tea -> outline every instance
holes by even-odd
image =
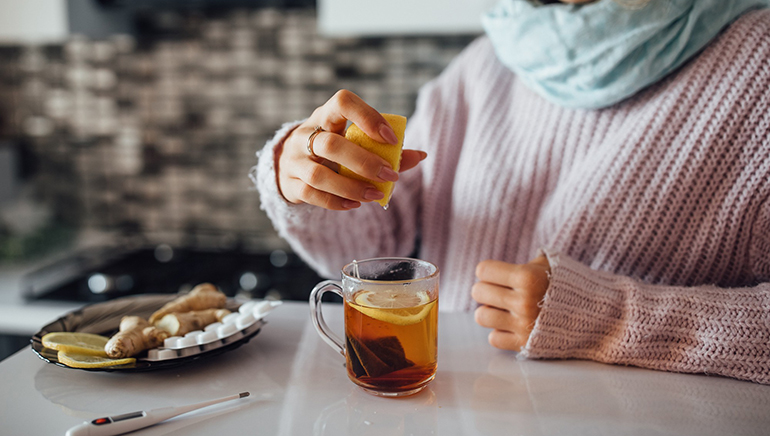
[[[437,364],[437,338],[439,269],[433,264],[424,260],[405,258],[374,258],[350,263],[341,269],[342,281],[329,280],[316,284],[309,297],[311,317],[314,326],[323,340],[346,358],[348,375],[355,384],[372,394],[389,397],[397,397],[415,394],[424,388],[435,376]],[[325,292],[334,292],[344,299],[345,333],[344,340],[333,333],[322,317],[321,301]]]
[[[348,374],[352,381],[362,387],[376,390],[381,395],[391,392],[395,395],[419,390],[434,378],[437,362],[437,323],[438,315],[437,290],[417,291],[395,288],[387,290],[360,290],[345,300],[345,330],[346,354]]]

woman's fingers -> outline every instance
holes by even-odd
[[[298,193],[299,200],[308,202],[306,198],[316,195],[314,191],[321,191],[345,199],[356,201],[372,201],[382,199],[384,194],[369,183],[348,178],[337,173],[325,165],[310,161],[301,165],[295,178],[305,184],[310,190],[299,186]]]
[[[288,135],[282,146],[276,149],[277,158],[276,167],[278,189],[287,201],[295,204],[304,202],[335,210],[343,210],[360,206],[360,202],[377,201],[385,195],[369,183],[342,176],[337,173],[341,165],[367,179],[377,182],[396,182],[400,176],[385,159],[344,138],[344,131],[349,121],[354,123],[373,139],[380,142],[396,144],[398,139],[387,121],[374,109],[352,92],[342,89],[320,107],[315,110],[309,119]],[[409,150],[402,154],[402,170],[413,168],[427,155],[423,152]],[[312,134],[317,126],[322,127],[324,131]]]
[[[519,350],[525,343],[531,331],[532,325],[532,320],[528,319],[520,318],[505,310],[498,309],[490,306],[481,306],[475,310],[475,320],[480,326],[493,329],[488,338],[491,345],[502,349]]]
[[[472,298],[481,305],[475,312],[476,322],[481,326],[494,329],[489,336],[489,341],[494,347],[517,350],[524,346],[540,313],[540,303],[546,294],[549,283],[550,266],[545,256],[541,255],[528,263],[523,265],[491,260],[481,262],[477,265],[476,274],[480,281],[472,287]]]
[[[502,330],[492,330],[488,336],[488,342],[494,347],[507,350],[520,351],[526,344],[528,336]]]
[[[400,167],[400,172],[403,172],[413,168],[419,164],[423,160],[427,157],[427,153],[423,151],[413,150],[403,150],[402,155]]]
[[[527,290],[518,291],[513,289],[486,282],[477,282],[472,288],[472,298],[479,304],[493,307],[511,312],[517,319],[526,320],[531,323],[536,318],[540,311],[538,304],[541,298],[539,295],[533,297],[532,293]]]
[[[528,334],[531,329],[534,319],[528,317],[520,316],[514,312],[490,306],[483,305],[477,308],[474,314],[476,322],[483,327],[506,331],[516,333],[524,333]]]
[[[288,187],[288,191],[298,193],[295,199],[286,198],[291,202],[296,203],[305,203],[331,210],[348,210],[360,207],[361,202],[345,198],[314,188],[303,181],[295,178],[290,178],[285,181],[285,185]]]
[[[472,298],[478,303],[482,305],[492,306],[498,308],[506,310],[510,310],[516,298],[516,294],[512,289],[487,282],[476,282],[472,288]]]
[[[514,332],[515,328],[516,319],[509,311],[489,306],[484,305],[479,307],[474,311],[475,322],[484,327],[496,329],[500,329]]]
[[[313,150],[316,155],[333,162],[343,165],[358,174],[368,179],[381,182],[398,180],[398,175],[392,168],[390,164],[381,157],[373,153],[346,139],[342,136],[329,132],[323,132],[315,136],[313,146]]]
[[[479,280],[511,287],[513,287],[512,282],[516,280],[516,272],[519,268],[519,265],[495,260],[486,260],[478,263],[476,270],[476,275]]]
[[[365,133],[372,138],[380,142],[394,144],[398,142],[397,137],[391,127],[378,111],[367,104],[353,92],[346,90],[340,90],[313,114],[310,119],[318,119],[319,124],[327,130],[340,134],[344,131],[347,121],[354,123]]]
[[[493,283],[517,289],[529,289],[538,288],[545,284],[546,288],[548,283],[547,271],[548,267],[547,259],[543,256],[537,256],[539,257],[527,264],[522,265],[493,260],[482,261],[477,265],[476,272],[477,277],[482,281]]]

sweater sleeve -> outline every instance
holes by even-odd
[[[522,357],[554,359],[572,358],[593,360],[605,363],[630,365],[653,369],[689,373],[716,374],[770,385],[770,282],[744,288],[719,288],[714,286],[680,287],[644,284],[627,277],[596,271],[560,253],[547,252],[551,268],[551,282],[533,331],[522,353]]]
[[[294,204],[287,202],[279,191],[275,169],[275,160],[288,136],[302,121],[285,124],[257,154],[259,160],[250,175],[260,195],[261,207],[269,217],[278,233],[304,261],[321,275],[330,278],[339,278],[339,270],[352,260],[383,256],[407,256],[414,248],[416,236],[416,198],[419,192],[419,166],[402,174],[396,185],[388,210],[383,210],[377,203],[363,203],[360,208],[348,211],[332,211],[306,204]]]
[[[478,47],[486,41],[480,37],[468,47],[439,75],[421,88],[417,99],[415,113],[408,118],[404,142],[406,148],[427,151],[428,159],[410,170],[403,172],[395,186],[388,210],[383,210],[377,203],[364,203],[360,208],[348,211],[332,211],[305,204],[289,204],[280,193],[276,182],[275,159],[286,137],[302,122],[286,123],[258,154],[258,164],[250,173],[260,195],[261,204],[280,236],[287,241],[295,252],[322,276],[338,278],[340,268],[353,260],[384,256],[408,256],[414,252],[420,232],[434,231],[430,224],[421,223],[422,201],[434,201],[436,194],[427,196],[422,186],[430,183],[434,190],[438,184],[443,189],[451,189],[452,177],[446,160],[455,154],[445,152],[449,142],[446,138],[462,138],[465,121],[457,114],[464,114],[464,108],[446,102],[460,100],[467,90],[463,86],[468,66],[477,67]],[[438,181],[436,170],[440,163],[447,180]]]

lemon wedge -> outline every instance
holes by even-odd
[[[381,114],[392,128],[398,139],[398,144],[393,144],[381,143],[374,140],[363,132],[357,125],[353,124],[348,128],[345,134],[346,139],[357,144],[363,148],[380,156],[391,164],[394,171],[399,172],[404,138],[404,136],[407,120],[404,116],[389,114]],[[386,209],[393,192],[394,186],[394,182],[376,182],[365,178],[342,165],[339,170],[339,174],[348,177],[372,183],[374,186],[384,194],[384,198],[376,202]]]
[[[63,364],[75,368],[98,368],[118,366],[133,364],[136,362],[136,358],[127,358],[115,359],[104,357],[85,354],[64,352],[65,351],[58,351],[58,361]]]
[[[54,332],[44,335],[41,340],[44,347],[69,353],[74,353],[97,356],[108,357],[104,348],[109,339],[103,336],[94,334],[78,332]]]
[[[355,295],[354,304],[349,305],[369,317],[392,324],[403,326],[412,325],[421,322],[436,304],[436,300],[432,301],[426,291],[413,292],[395,289],[394,290],[373,292],[369,291],[361,291]]]

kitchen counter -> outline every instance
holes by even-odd
[[[713,376],[676,374],[580,361],[520,361],[514,353],[494,349],[486,343],[487,330],[475,325],[472,314],[441,314],[439,321],[439,368],[436,379],[422,393],[402,399],[378,398],[365,393],[348,381],[341,357],[323,342],[312,327],[307,304],[288,302],[271,312],[262,331],[248,343],[232,351],[175,368],[142,373],[92,372],[59,367],[40,360],[28,347],[0,363],[2,435],[63,435],[70,427],[101,416],[169,406],[178,406],[248,391],[252,396],[185,415],[133,434],[140,435],[182,434],[186,435],[239,434],[282,435],[519,435],[582,434],[761,435],[770,427],[770,387]],[[334,331],[342,332],[342,306],[325,304],[325,318]]]

